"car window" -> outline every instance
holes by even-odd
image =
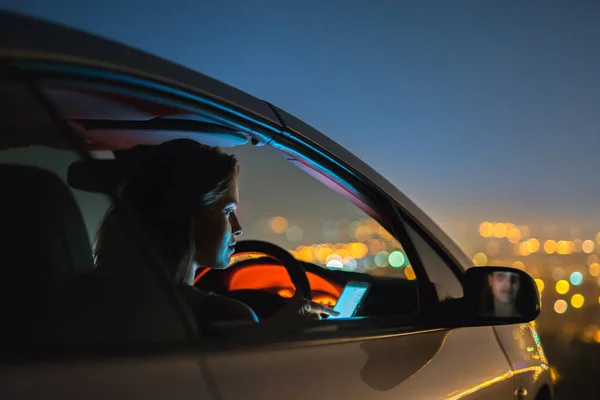
[[[241,200],[239,215],[244,227],[244,233],[241,239],[254,239],[270,241],[290,251],[296,258],[329,270],[336,270],[382,277],[398,278],[411,280],[415,279],[414,272],[401,243],[375,220],[339,194],[299,169],[270,147],[248,147],[230,149],[241,162],[239,183]]]
[[[223,150],[235,155],[239,162],[239,188],[240,204],[237,213],[244,231],[238,240],[254,240],[270,242],[288,251],[303,264],[312,289],[313,301],[335,308],[345,286],[351,281],[367,282],[371,286],[355,316],[386,316],[411,314],[418,310],[418,293],[415,273],[402,244],[377,222],[376,215],[370,216],[348,199],[296,166],[279,151],[268,146],[243,146]],[[293,296],[296,290],[284,269],[262,264],[261,260],[251,261],[261,255],[244,254],[233,259],[231,267],[218,278],[224,286],[219,292],[216,283],[208,278],[221,273],[206,274],[199,279],[197,287],[246,301],[260,318],[272,316],[273,310],[250,297],[258,296],[247,291],[271,292],[285,299]]]

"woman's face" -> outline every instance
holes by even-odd
[[[519,276],[517,273],[498,271],[496,271],[489,275],[489,284],[492,290],[495,299],[500,302],[506,304],[514,304],[519,290],[520,284]]]
[[[237,217],[236,212],[239,201],[237,181],[229,190],[224,197],[217,202],[209,209],[195,216],[193,236],[195,248],[195,261],[199,266],[217,269],[224,269],[228,267],[230,263],[230,258],[235,249],[236,239],[242,232],[242,228]]]

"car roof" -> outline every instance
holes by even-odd
[[[438,243],[447,249],[463,269],[470,265],[470,261],[458,246],[414,203],[389,181],[367,164],[330,138],[291,114],[274,106],[267,102],[205,75],[126,45],[92,35],[72,28],[23,15],[0,10],[0,56],[25,60],[44,60],[77,63],[94,64],[100,67],[134,73],[174,87],[180,87],[213,99],[251,117],[271,130],[274,136],[284,131],[288,135],[293,135],[304,142],[313,144],[349,167],[388,194],[424,229],[429,232]]]

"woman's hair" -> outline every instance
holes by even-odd
[[[119,252],[128,241],[123,240],[123,217],[128,214],[137,222],[151,245],[157,252],[161,262],[167,269],[167,273],[177,282],[183,281],[194,256],[194,249],[192,217],[208,209],[221,199],[236,182],[238,171],[238,162],[234,156],[223,153],[216,147],[210,147],[188,139],[178,139],[155,146],[140,145],[126,151],[115,151],[115,161],[119,166],[120,176],[116,183],[119,189],[116,201],[112,205],[102,221],[95,243],[95,262],[98,269],[122,268],[127,266],[119,265]]]

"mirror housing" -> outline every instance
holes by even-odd
[[[506,267],[487,266],[489,267],[474,267],[467,269],[463,276],[463,288],[464,296],[459,299],[453,299],[442,301],[435,307],[425,312],[429,322],[437,326],[456,327],[506,325],[532,322],[539,316],[541,309],[541,298],[536,284],[533,278],[522,270]]]

